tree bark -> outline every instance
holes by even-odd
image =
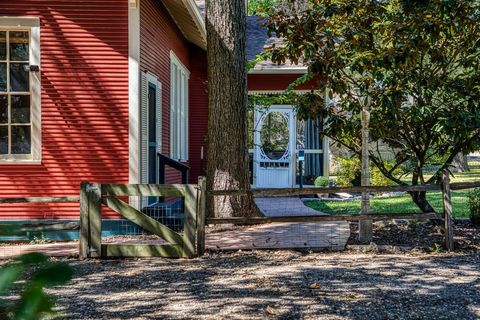
[[[207,51],[208,69],[208,87],[209,97],[207,149],[207,190],[245,190],[250,188],[247,142],[247,88],[246,49],[246,17],[244,0],[207,0],[206,6]],[[246,216],[257,215],[251,196],[216,196],[207,198],[208,215],[217,217]]]
[[[461,152],[459,152],[454,158],[452,162],[453,167],[456,172],[469,172],[470,170],[469,166],[468,165],[467,156],[465,155]]]
[[[428,213],[435,212],[435,210],[429,203],[426,198],[426,191],[421,191],[417,192],[412,192],[410,193],[413,201],[419,208],[423,213]]]

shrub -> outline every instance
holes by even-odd
[[[357,158],[338,158],[339,167],[337,169],[335,173],[337,177],[337,185],[346,187],[351,186],[360,186],[361,182],[361,161]]]
[[[342,186],[361,186],[361,162],[359,158],[338,158],[339,167],[336,171],[337,179],[337,185]],[[392,181],[384,176],[382,172],[372,163],[370,164],[371,174],[371,186],[384,186],[395,185],[395,182]],[[394,176],[400,176],[403,172],[402,168],[397,168],[399,169],[394,170]],[[387,169],[391,169],[395,165],[391,162],[386,161],[384,164]]]
[[[372,163],[371,168],[371,185],[374,186],[387,186],[396,185],[396,183],[389,179],[385,177],[381,171],[374,165]],[[394,170],[393,175],[397,177],[398,177],[403,174],[403,170],[400,168],[398,168]],[[389,170],[394,166],[393,162],[387,161],[384,162],[385,167]]]
[[[314,182],[315,186],[320,187],[328,187],[329,185],[329,179],[323,176],[318,176],[315,180]]]
[[[470,218],[472,223],[475,224],[480,225],[480,188],[475,188],[475,189],[469,192],[468,195],[468,203],[470,210]]]

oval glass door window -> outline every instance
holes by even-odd
[[[289,138],[289,131],[287,119],[279,112],[271,112],[264,118],[262,128],[260,133],[261,135],[261,141],[263,153],[271,160],[278,160],[282,158],[288,150]]]

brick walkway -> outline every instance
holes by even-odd
[[[305,205],[300,198],[296,197],[259,197],[254,200],[257,206],[264,215],[268,217],[283,216],[309,216],[328,215],[328,214],[320,212],[309,207]]]

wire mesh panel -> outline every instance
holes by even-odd
[[[270,249],[293,248],[316,249],[340,249],[344,247],[350,235],[349,223],[342,221],[318,221],[312,222],[309,217],[328,215],[306,206],[299,196],[256,196],[252,198],[248,195],[235,195],[232,207],[239,203],[245,204],[251,201],[258,214],[267,218],[282,217],[305,217],[302,222],[277,222],[255,225],[234,226],[226,230],[213,228],[206,236],[206,244],[208,248],[229,250],[236,249]],[[228,196],[216,196],[216,202],[223,203],[228,200]]]
[[[130,196],[128,200],[129,205],[143,213],[161,224],[182,235],[183,231],[185,214],[184,213],[184,197],[170,197],[166,198],[158,197],[152,197]],[[115,218],[102,218],[102,236],[105,241],[111,243],[121,241],[132,241],[136,240],[163,243],[167,243],[162,238],[146,230],[130,220],[120,216]]]

